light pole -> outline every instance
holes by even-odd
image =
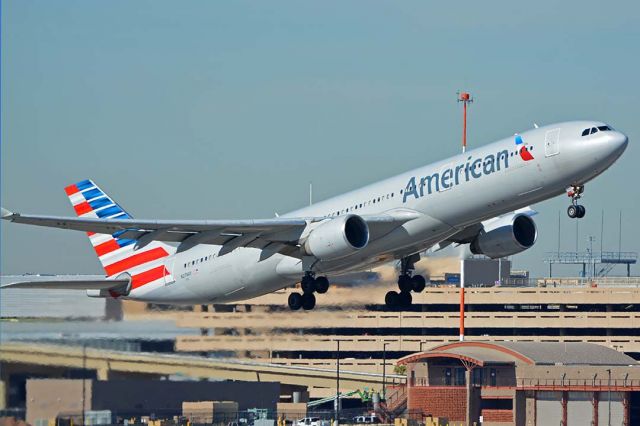
[[[390,344],[387,342],[383,343],[383,366],[382,364],[383,372],[382,395],[382,400],[386,401],[386,346]]]
[[[339,424],[340,408],[340,394],[339,390],[340,386],[340,340],[337,340],[337,344],[336,367],[336,401],[335,403],[336,421],[335,425]]]
[[[595,264],[595,260],[593,252],[593,243],[595,239],[595,237],[593,236],[589,236],[588,239],[590,246],[589,252],[590,256],[590,260],[592,272],[590,271],[592,280],[594,278],[595,278],[596,271],[594,270],[596,269]]]
[[[611,369],[607,369],[608,375],[608,422],[608,426],[611,426]]]
[[[336,361],[336,397],[334,405],[335,413],[335,424],[338,425],[340,417],[340,357],[340,341],[349,341],[345,339],[336,339],[337,346]]]
[[[86,396],[86,348],[86,341],[83,345],[83,352],[82,381],[82,425],[85,426],[86,424],[86,410],[85,406]]]

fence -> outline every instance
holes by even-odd
[[[204,425],[227,426],[331,426],[331,422],[337,418],[335,409],[312,410],[304,412],[278,412],[274,410],[260,409],[222,412],[204,411],[185,416],[173,409],[158,408],[151,409],[124,411],[111,411],[110,421],[104,420],[98,423],[88,415],[83,423],[83,414],[79,412],[65,413],[59,415],[55,420],[56,426],[99,425],[124,425],[133,426],[137,425],[152,426],[189,426]],[[364,408],[348,408],[340,410],[340,425],[362,425],[382,422],[374,412],[372,406]],[[51,424],[50,419],[40,419],[35,424]]]

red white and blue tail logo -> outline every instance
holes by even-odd
[[[153,242],[138,250],[134,250],[136,240],[119,237],[125,232],[120,231],[111,235],[105,234],[87,233],[91,243],[108,277],[128,273],[131,277],[131,291],[144,288],[145,292],[161,286],[174,280],[166,266],[168,257],[176,251],[172,246],[159,242]],[[132,217],[106,194],[91,180],[86,180],[67,186],[65,190],[77,215],[86,218],[115,219],[131,219]]]

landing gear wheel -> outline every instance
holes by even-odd
[[[567,208],[567,213],[570,218],[582,218],[585,216],[586,210],[584,206],[578,204],[580,198],[581,198],[584,191],[584,185],[573,185],[567,194],[571,199],[572,205]]]
[[[401,292],[404,292],[411,291],[412,287],[411,277],[407,274],[403,274],[398,277],[398,285]]]
[[[315,279],[315,288],[317,293],[322,294],[326,293],[329,287],[329,283],[328,279],[324,276],[320,276]]]
[[[302,278],[301,283],[301,287],[303,291],[303,293],[307,294],[308,293],[313,293],[316,289],[315,283],[315,279],[310,275],[306,275]]]
[[[316,299],[313,293],[306,293],[302,295],[302,308],[305,310],[311,310],[315,307],[316,303]]]
[[[299,310],[302,306],[303,308],[303,296],[299,293],[291,293],[288,298],[288,304],[290,309],[294,311]]]
[[[411,282],[412,290],[417,293],[421,292],[425,289],[426,285],[426,281],[424,277],[421,275],[415,275],[411,277]]]
[[[400,305],[400,296],[398,292],[394,291],[388,291],[385,297],[385,304],[390,308],[394,308]]]
[[[404,307],[408,307],[411,306],[412,302],[412,296],[410,292],[409,291],[405,292],[403,291],[399,294],[399,298],[400,306]]]

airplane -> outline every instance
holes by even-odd
[[[288,305],[291,310],[311,310],[317,305],[314,293],[323,294],[329,289],[329,276],[365,270],[390,261],[400,261],[398,291],[389,291],[384,298],[388,308],[402,309],[412,304],[412,292],[422,292],[426,284],[425,278],[415,272],[415,264],[426,249],[438,250],[452,244],[468,244],[472,253],[497,258],[518,254],[534,245],[538,232],[529,205],[566,193],[572,199],[566,213],[572,218],[581,219],[587,210],[578,202],[584,194],[584,184],[602,173],[620,157],[628,145],[628,137],[604,123],[595,121],[570,121],[532,129],[498,141],[404,173],[274,218],[251,220],[148,220],[134,219],[91,180],[85,180],[64,188],[78,217],[61,217],[21,214],[2,209],[2,219],[17,223],[82,231],[86,232],[107,276],[69,280],[19,280],[3,287],[26,288],[69,288],[86,290],[91,297],[111,297],[169,304],[201,304],[234,302],[249,299],[300,283],[301,291],[289,294]]]

